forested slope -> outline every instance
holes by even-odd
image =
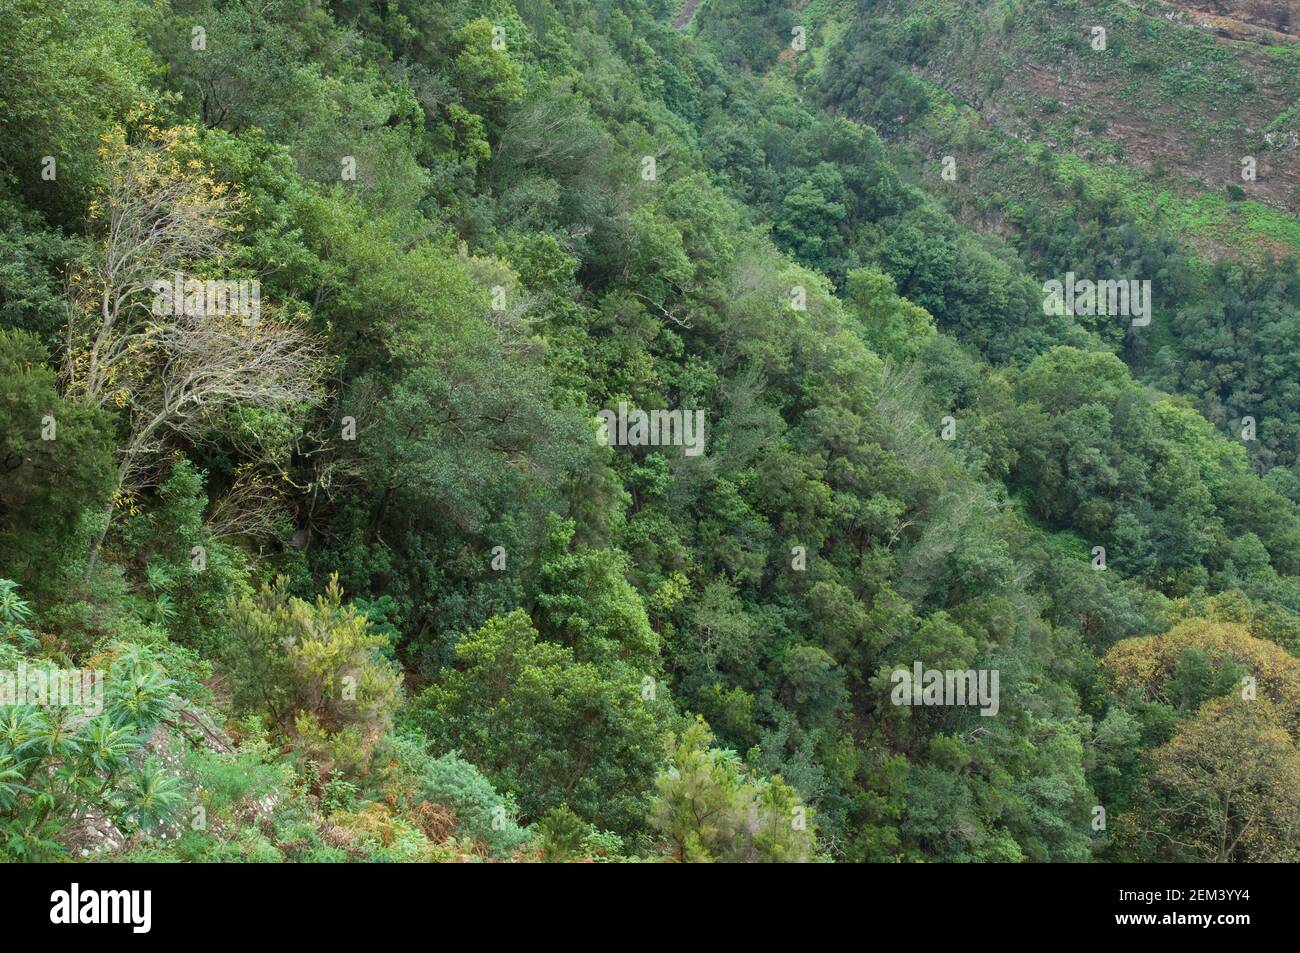
[[[0,666],[103,672],[103,710],[0,704],[0,855],[6,859],[287,860],[1083,861],[1088,860],[1300,860],[1300,520],[1295,196],[1275,191],[1295,157],[1269,156],[1237,233],[1199,243],[1119,189],[1129,167],[1075,152],[1042,102],[989,129],[943,83],[941,58],[969,56],[970,17],[1006,39],[991,49],[1015,61],[1051,4],[705,3],[693,10],[657,0],[480,0],[141,2],[0,0],[0,152]],[[1151,323],[1046,309],[1043,282],[1067,274],[1151,280]],[[895,675],[921,669],[997,674],[994,704],[899,704]],[[1249,98],[1257,119],[1300,87],[1293,37],[1225,64],[1226,76],[1273,66]],[[630,409],[701,415],[700,444],[653,446],[607,424]],[[215,314],[185,291],[189,279],[256,289],[255,307]],[[1113,14],[1112,43],[1146,15],[1133,4],[1075,4],[1081,21]],[[1225,124],[1171,165],[1240,144],[1259,130]],[[1157,134],[1175,117],[1114,117]]]

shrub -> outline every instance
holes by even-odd
[[[454,810],[457,833],[483,843],[493,856],[505,857],[528,840],[530,834],[515,822],[516,807],[512,797],[500,795],[474,765],[462,759],[453,751],[431,762],[423,778],[422,795],[431,803],[444,805]]]
[[[289,595],[285,579],[235,603],[231,610],[232,641],[225,654],[237,709],[265,713],[282,735],[293,739],[300,752],[320,763],[323,777],[337,770],[356,775],[366,771],[401,699],[401,673],[382,655],[389,639],[374,631],[367,617],[352,605],[344,606],[336,575],[324,593],[313,604]]]

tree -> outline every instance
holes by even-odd
[[[541,640],[524,612],[518,610],[505,617],[495,617],[458,644],[454,669],[419,698],[416,715],[437,748],[454,749],[482,770],[499,790],[516,793],[524,820],[537,820],[548,810],[566,803],[581,817],[603,829],[632,833],[642,828],[670,708],[662,690],[647,689],[639,674],[619,662],[601,666],[576,660],[570,648]]]
[[[224,657],[232,685],[236,710],[261,712],[305,754],[322,765],[324,776],[336,770],[350,776],[363,772],[387,731],[401,699],[401,675],[382,654],[389,640],[374,630],[368,618],[352,604],[344,606],[336,575],[313,604],[291,596],[285,578],[235,602],[230,609],[232,636]]]
[[[574,522],[549,516],[538,581],[537,612],[539,630],[571,647],[577,660],[602,662],[619,658],[648,675],[656,672],[660,639],[651,626],[639,594],[627,581],[628,561],[622,553],[573,545]]]
[[[1143,845],[1142,856],[1177,862],[1293,862],[1300,858],[1300,750],[1279,719],[1276,709],[1264,699],[1248,700],[1233,695],[1206,703],[1194,718],[1182,724],[1172,740],[1151,753],[1151,791],[1120,824],[1128,842]]]
[[[10,25],[0,37],[0,87],[7,91],[0,109],[0,167],[14,175],[23,193],[56,222],[71,221],[84,211],[84,201],[101,174],[96,154],[101,138],[142,103],[154,103],[159,95],[153,81],[159,64],[135,30],[136,25],[149,19],[152,11],[143,3],[96,0],[3,0],[0,4],[0,21]],[[53,180],[43,178],[45,156],[55,159]]]
[[[898,296],[893,278],[876,268],[863,268],[849,272],[846,284],[847,301],[862,323],[866,341],[878,354],[905,362],[916,360],[935,334],[933,317],[924,309]]]
[[[1211,692],[1239,691],[1243,688],[1241,677],[1246,673],[1256,680],[1259,694],[1273,704],[1278,720],[1290,729],[1300,731],[1300,661],[1277,645],[1254,637],[1239,623],[1211,622],[1193,618],[1181,622],[1164,634],[1140,638],[1125,639],[1112,646],[1100,662],[1118,697],[1134,697],[1144,702],[1161,701],[1171,704],[1197,702]]]
[[[494,43],[494,25],[487,18],[478,18],[467,23],[456,32],[454,42],[459,49],[455,59],[455,68],[459,85],[480,113],[498,109],[519,99],[524,93],[521,67],[511,57],[507,47],[499,48]]]
[[[95,206],[105,238],[73,277],[63,368],[65,395],[86,405],[126,410],[126,436],[120,447],[114,494],[131,494],[144,483],[147,463],[159,452],[168,433],[194,437],[222,411],[234,406],[298,408],[314,402],[321,369],[319,350],[294,323],[231,313],[209,314],[206,302],[172,300],[169,307],[159,308],[155,282],[168,285],[198,262],[220,252],[233,201],[225,184],[215,181],[209,168],[194,157],[194,131],[181,128],[163,129],[145,122],[143,145],[129,145],[120,129],[106,141],[109,183]],[[89,573],[112,521],[111,509],[90,552]]]
[[[80,516],[85,511],[102,512],[111,499],[114,479],[112,420],[108,412],[59,397],[54,374],[46,365],[46,351],[29,332],[0,330],[0,558],[9,573],[40,592],[58,585],[59,579],[50,555],[64,553],[75,540]]]
[[[767,779],[752,776],[735,752],[713,747],[713,736],[704,720],[698,717],[681,734],[672,736],[667,743],[668,765],[655,782],[657,794],[651,810],[651,821],[663,839],[662,851],[677,862],[806,862],[817,859],[816,827],[812,809],[804,806],[798,793],[778,776]]]
[[[841,175],[833,165],[823,163],[808,177],[795,186],[785,198],[773,228],[773,233],[782,246],[806,266],[843,279],[845,243],[840,231],[848,212],[845,186]]]

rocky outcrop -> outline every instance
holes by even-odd
[[[180,699],[172,698],[176,714],[174,720],[157,725],[145,746],[146,756],[155,759],[177,771],[181,770],[185,744],[199,744],[213,752],[228,753],[236,750],[233,741],[201,710],[186,707]],[[106,814],[87,809],[74,812],[71,823],[60,832],[58,839],[72,858],[91,859],[116,853],[138,841],[139,837],[129,839]],[[252,805],[252,813],[268,817],[275,806],[273,799],[267,797]],[[166,831],[160,836],[169,836]]]
[[[1294,0],[1169,0],[1169,5],[1184,10],[1194,18],[1224,36],[1236,39],[1258,39],[1261,32],[1272,34],[1275,41],[1278,35],[1294,38],[1300,37],[1300,9]]]

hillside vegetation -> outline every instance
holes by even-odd
[[[1282,5],[1121,3],[666,0],[0,0],[0,286],[0,672],[72,670],[103,679],[100,705],[0,704],[0,857],[6,860],[299,861],[863,862],[1300,860],[1300,241],[1296,117],[1300,51]],[[1149,320],[1048,307],[1043,283],[1067,276],[1151,282]],[[980,706],[898,691],[899,674],[979,673]],[[673,441],[639,440],[613,419],[677,420]],[[240,305],[213,311],[214,281]]]

